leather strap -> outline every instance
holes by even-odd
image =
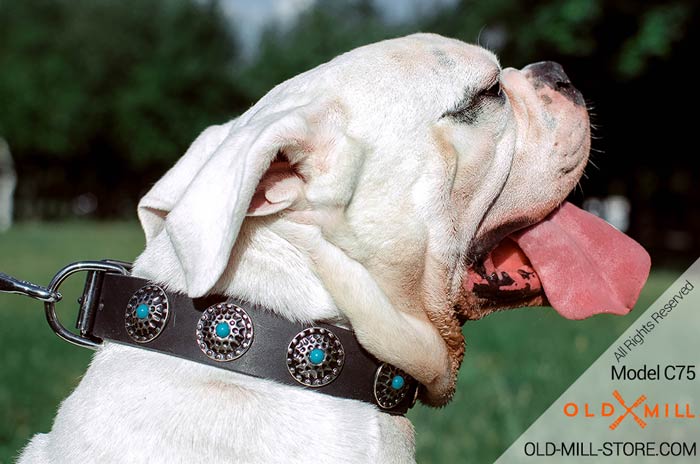
[[[130,337],[125,324],[127,306],[135,293],[143,287],[154,284],[140,278],[106,273],[100,283],[99,296],[88,332],[95,337],[139,348],[151,350],[238,373],[266,379],[332,396],[357,400],[376,405],[382,410],[391,414],[402,415],[414,405],[418,383],[404,374],[394,382],[405,383],[405,397],[391,409],[380,406],[381,390],[375,394],[377,373],[383,364],[360,346],[352,331],[324,323],[315,323],[311,326],[292,322],[277,315],[265,308],[225,296],[211,296],[195,299],[174,292],[165,292],[168,302],[168,318],[162,330],[152,341],[140,343]],[[333,333],[340,341],[345,355],[343,365],[336,379],[322,387],[309,387],[298,382],[289,371],[287,364],[287,352],[291,341],[297,334],[311,327],[323,328]],[[254,329],[252,341],[246,352],[237,359],[222,362],[211,359],[200,348],[197,341],[196,329],[204,310],[215,304],[230,302],[240,307],[249,315]],[[385,364],[385,369],[394,367]]]

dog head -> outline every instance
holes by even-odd
[[[587,112],[581,96],[557,64],[545,62],[518,69],[502,69],[493,54],[481,48],[431,34],[419,34],[362,47],[278,85],[238,119],[206,130],[175,165],[140,202],[139,211],[148,246],[135,265],[140,274],[197,297],[216,290],[266,304],[293,319],[323,319],[351,325],[364,347],[380,359],[402,368],[422,383],[425,402],[443,405],[451,397],[464,350],[461,323],[499,309],[545,303],[547,298],[569,318],[605,311],[623,312],[631,308],[649,269],[648,260],[637,245],[569,205],[557,209],[582,174],[587,161],[590,135]],[[551,249],[558,233],[571,234],[618,268],[630,268],[620,284],[618,275],[602,277],[613,306],[599,307],[587,299],[590,291],[558,291],[566,276],[552,278],[573,254]],[[556,244],[563,249],[576,240],[561,239]],[[605,256],[611,247],[619,252],[615,257]],[[543,241],[551,248],[538,253]],[[574,279],[569,284],[587,287]]]

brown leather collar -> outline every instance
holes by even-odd
[[[90,271],[81,302],[80,328],[82,336],[99,344],[105,340],[162,353],[242,374],[262,378],[328,395],[371,403],[390,414],[403,415],[414,405],[419,385],[409,375],[395,367],[378,360],[360,346],[352,331],[324,323],[302,324],[289,321],[260,306],[223,296],[210,296],[194,300],[182,294],[166,291],[156,284],[136,277],[108,272]]]

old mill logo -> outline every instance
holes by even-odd
[[[614,430],[626,419],[631,418],[642,430],[647,426],[647,421],[651,419],[693,419],[697,416],[692,412],[690,403],[650,403],[646,395],[641,395],[628,405],[618,390],[614,390],[612,394],[615,401],[603,402],[598,405],[587,403],[580,404],[575,402],[569,402],[564,405],[563,411],[566,416],[571,418],[578,417],[588,418],[603,417],[613,418],[608,428]]]

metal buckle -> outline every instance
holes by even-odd
[[[83,293],[79,300],[80,308],[76,324],[79,334],[70,331],[62,325],[55,311],[55,303],[59,300],[45,300],[45,309],[47,321],[54,332],[61,338],[76,345],[93,349],[98,348],[102,343],[101,339],[91,336],[90,332],[95,312],[98,308],[99,302],[98,288],[100,288],[105,273],[113,273],[128,275],[132,264],[126,262],[111,260],[102,261],[83,261],[70,264],[63,268],[53,277],[46,290],[52,294],[61,296],[58,290],[63,282],[70,276],[79,272],[88,272]]]

